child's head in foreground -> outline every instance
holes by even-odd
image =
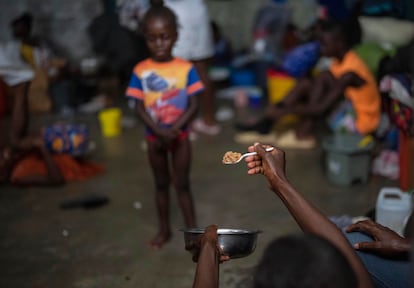
[[[343,288],[350,288],[357,287],[357,278],[349,263],[343,254],[334,246],[326,240],[317,236],[309,234],[300,234],[281,237],[271,242],[265,251],[261,260],[256,268],[254,279],[254,288],[285,288],[289,287],[304,288],[316,287]]]
[[[157,62],[166,62],[172,60],[172,49],[177,39],[178,34],[177,29],[178,25],[176,16],[172,10],[162,5],[155,5],[148,10],[143,19],[143,31],[149,51],[153,60]]]

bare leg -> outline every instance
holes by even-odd
[[[213,126],[216,125],[215,114],[215,102],[213,85],[208,76],[208,66],[210,59],[203,59],[199,60],[193,61],[195,67],[198,73],[200,78],[204,85],[204,90],[201,95],[202,118],[205,124],[209,126]]]
[[[267,108],[264,117],[255,123],[253,124],[236,124],[236,129],[244,131],[249,131],[253,130],[263,134],[271,133],[270,132],[274,123],[287,114],[289,114],[289,109],[294,106],[298,104],[298,102],[306,98],[309,94],[310,89],[312,83],[310,79],[306,78],[302,78],[294,87],[285,97],[283,101],[272,105]]]
[[[312,85],[312,81],[308,78],[301,78],[292,89],[288,93],[284,98],[283,101],[272,106],[273,107],[281,107],[285,106],[287,107],[291,107],[298,104],[298,102],[308,97],[310,89],[311,89]]]
[[[307,116],[310,114],[298,114],[293,110],[296,105],[306,105],[310,110],[318,106],[325,95],[337,82],[330,72],[322,72],[313,82],[305,78],[298,82],[292,90],[288,93],[283,101],[272,106],[267,110],[264,118],[254,125],[239,125],[238,129],[245,130],[255,130],[261,133],[269,133],[274,122],[278,120],[282,117],[288,114],[293,113],[303,117],[303,118],[296,132],[297,138],[307,138],[314,137],[314,131],[315,116]]]
[[[191,162],[191,147],[188,137],[179,142],[173,154],[174,185],[176,189],[177,194],[179,203],[183,213],[185,223],[187,227],[192,228],[196,227],[195,215],[193,201],[190,189],[190,182],[189,178]]]
[[[27,131],[29,119],[28,110],[28,89],[31,82],[23,82],[25,83],[18,84],[12,87],[13,91],[12,108],[11,122],[10,137],[10,142],[12,146],[19,146],[19,141],[27,136]]]
[[[327,71],[320,73],[318,77],[315,80],[311,90],[310,93],[309,103],[312,105],[317,105],[325,95],[325,93],[329,90],[333,88],[337,81],[331,73]]]
[[[168,151],[163,148],[160,148],[158,144],[153,141],[148,143],[148,150],[150,163],[153,171],[156,189],[156,196],[155,194],[159,225],[159,230],[157,234],[150,242],[150,244],[153,249],[160,249],[169,239],[171,235],[169,220],[169,189],[170,179],[168,163]]]
[[[293,88],[284,98],[283,101],[270,106],[266,111],[265,118],[271,120],[272,123],[279,120],[282,117],[288,114],[290,108],[295,106],[302,101],[307,101],[307,98],[309,98],[309,93],[312,87],[312,81],[308,78],[301,78]]]
[[[334,86],[336,81],[334,77],[330,73],[326,72],[322,72],[315,80],[312,86],[310,91],[309,96],[307,103],[308,107],[313,107],[319,105],[322,98],[327,92],[330,89]],[[315,121],[316,121],[315,117],[304,117],[296,130],[296,134],[298,139],[303,139],[310,138],[315,136]]]
[[[119,85],[120,85],[118,77],[113,75],[112,75],[105,77],[99,87],[101,91],[105,96],[104,100],[105,100],[104,106],[106,107],[110,107],[116,104],[117,97],[119,93]]]

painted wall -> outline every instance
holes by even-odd
[[[64,55],[69,56],[72,60],[77,61],[85,57],[92,55],[90,43],[86,30],[91,20],[97,15],[102,12],[101,0],[0,0],[0,41],[4,41],[12,39],[9,27],[10,20],[23,12],[27,11],[32,13],[34,17],[34,34],[43,35],[55,45]],[[270,0],[206,0],[210,15],[221,27],[224,35],[229,39],[236,50],[248,46],[251,40],[253,20],[257,10],[264,3]],[[293,20],[299,27],[303,27],[307,25],[314,19],[315,11],[315,0],[288,0],[289,4],[293,9]]]
[[[252,29],[254,18],[260,6],[271,0],[206,0],[210,13],[210,17],[218,23],[222,29],[223,34],[228,38],[236,50],[248,46],[252,38]],[[314,20],[316,16],[317,6],[315,0],[288,0],[288,4],[291,8],[292,15],[292,22],[300,28],[304,28],[311,24]]]
[[[6,41],[12,38],[11,32],[9,24],[12,19],[24,12],[30,12],[34,16],[33,31],[35,35],[41,35],[54,44],[64,55],[69,56],[72,60],[77,61],[82,58],[91,54],[91,49],[86,29],[92,19],[101,12],[100,0],[73,0],[69,1],[57,0],[0,0],[0,41]]]

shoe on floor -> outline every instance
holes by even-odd
[[[124,128],[133,128],[137,125],[137,121],[135,117],[127,116],[122,116],[121,121],[121,126]]]
[[[233,109],[228,107],[220,107],[215,114],[215,118],[219,121],[223,122],[226,121],[233,119],[235,115],[235,113]]]
[[[220,126],[216,125],[207,125],[203,120],[198,118],[199,119],[194,120],[192,124],[192,128],[197,132],[212,136],[214,136],[220,133],[221,129]]]
[[[189,133],[189,140],[192,142],[196,141],[198,138],[198,134],[194,131],[190,130]]]
[[[91,100],[91,101],[82,105],[78,108],[79,112],[84,113],[94,113],[98,112],[106,107],[106,100],[104,95],[99,95]]]
[[[144,139],[142,142],[141,140],[140,146],[142,151],[146,152],[148,149],[148,145],[146,141]]]
[[[276,146],[280,148],[295,149],[313,149],[316,145],[316,140],[315,138],[303,139],[298,139],[294,130],[290,130],[286,132],[277,137],[277,139],[275,143]]]
[[[274,145],[276,141],[276,134],[271,132],[272,133],[266,134],[261,134],[257,132],[253,131],[249,131],[251,132],[244,132],[238,133],[234,136],[234,140],[236,143],[245,144],[249,144],[251,145],[256,142],[259,142],[263,144],[270,144]]]

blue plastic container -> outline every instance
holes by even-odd
[[[253,71],[246,69],[236,69],[231,72],[230,79],[230,81],[231,85],[236,86],[254,86],[256,82],[255,75]]]
[[[262,92],[259,88],[251,87],[248,91],[249,106],[255,108],[260,107],[262,104]]]

